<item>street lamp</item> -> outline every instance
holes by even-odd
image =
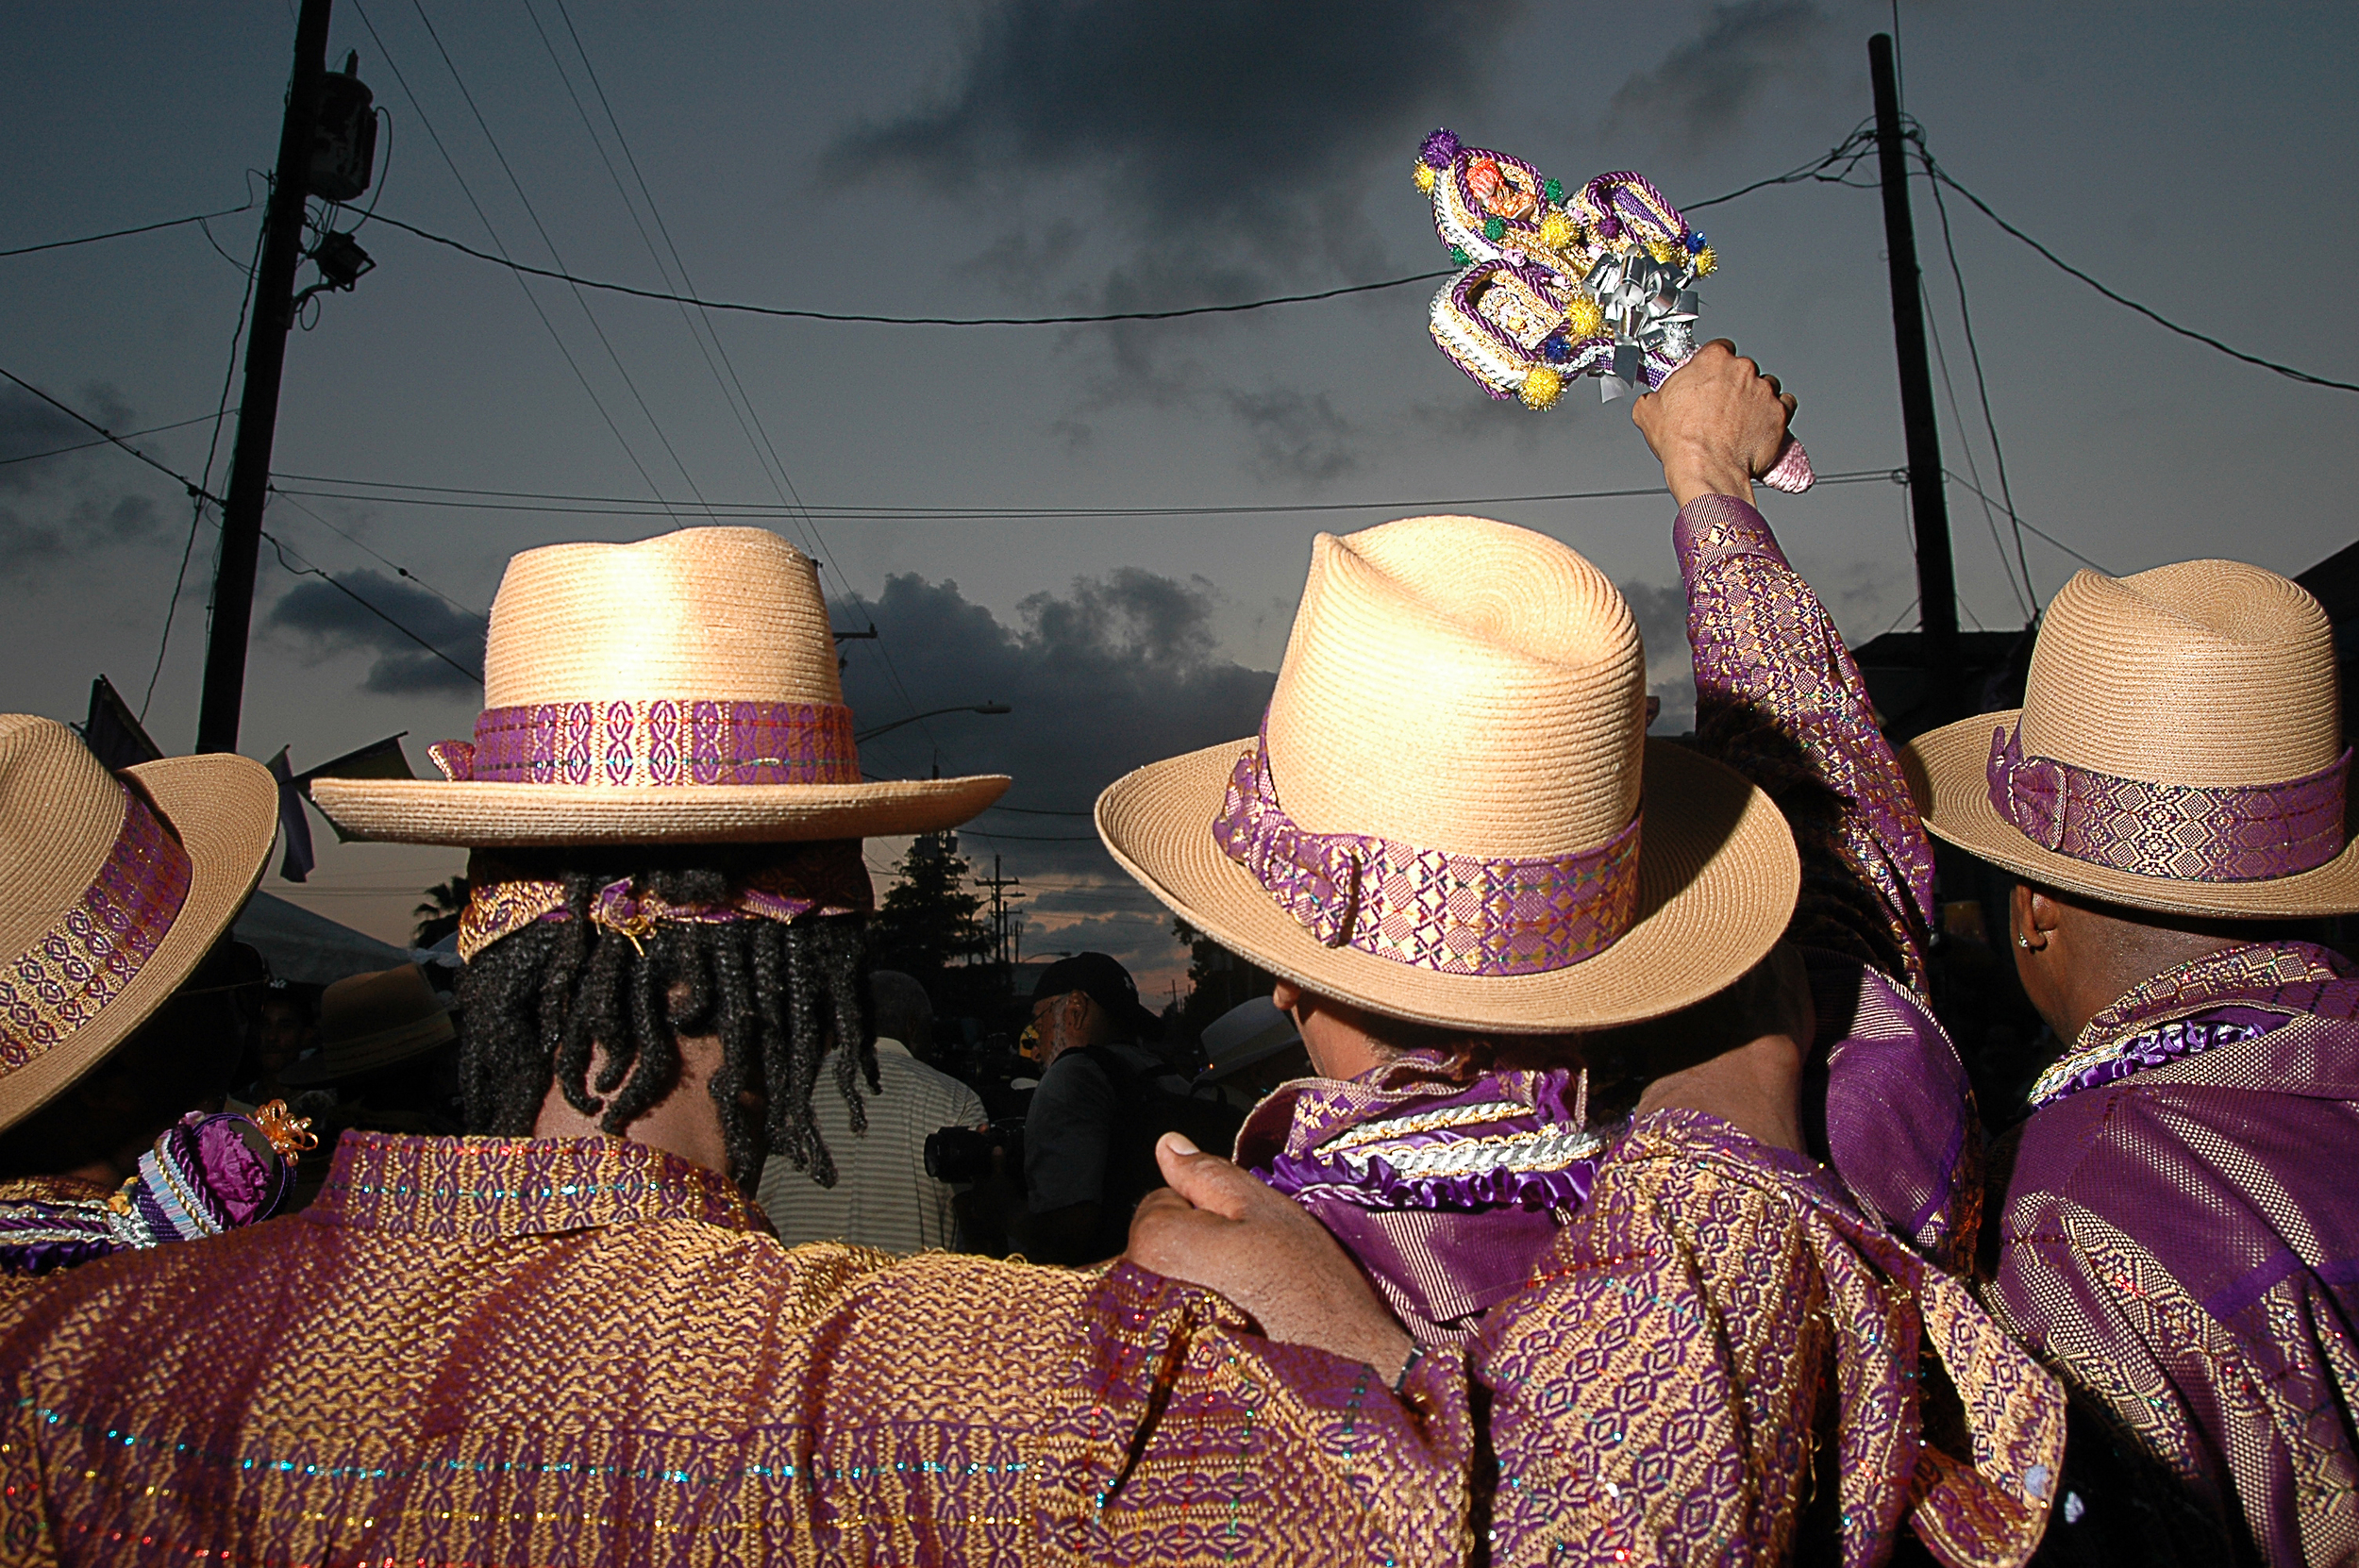
[[[988,702],[979,705],[955,705],[911,715],[856,734],[854,738],[856,743],[863,742],[901,726],[931,717],[959,712],[970,712],[986,715],[1003,715],[1013,711],[1010,706],[995,702]]]

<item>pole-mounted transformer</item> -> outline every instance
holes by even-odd
[[[329,75],[324,62],[331,0],[302,0],[281,138],[257,275],[236,445],[225,502],[196,742],[200,753],[237,749],[256,570],[288,331],[303,303],[326,289],[348,289],[372,263],[348,233],[325,232],[308,252],[303,245],[307,196],[341,203],[360,195],[371,184],[377,128],[371,91],[357,76],[357,53],[348,56],[343,73]],[[318,266],[323,279],[299,294],[293,289],[295,272],[307,257]]]
[[[372,181],[377,129],[372,91],[357,77],[358,55],[350,51],[342,74],[322,76],[309,181],[310,193],[332,202],[350,202],[366,192]]]

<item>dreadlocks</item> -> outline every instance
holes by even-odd
[[[831,1157],[811,1118],[811,1102],[827,1047],[840,1043],[835,1076],[856,1132],[866,1129],[860,1077],[875,1092],[879,1082],[866,1005],[864,917],[855,914],[710,924],[664,923],[641,939],[594,925],[589,913],[596,891],[626,876],[671,903],[720,903],[729,895],[729,875],[714,865],[657,864],[631,870],[594,870],[569,863],[551,877],[562,882],[569,919],[533,923],[497,941],[467,965],[460,982],[463,1088],[471,1132],[528,1137],[553,1081],[570,1106],[615,1136],[674,1090],[680,1073],[679,1033],[718,1035],[724,1060],[709,1085],[724,1128],[731,1176],[750,1194],[768,1153],[782,1154],[826,1187],[837,1179]],[[758,1093],[767,1108],[759,1119],[744,1102]]]

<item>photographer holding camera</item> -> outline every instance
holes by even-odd
[[[994,1179],[979,1186],[961,1210],[974,1218],[977,1232],[1000,1229],[1010,1249],[1036,1262],[1079,1264],[1110,1258],[1124,1250],[1132,1211],[1144,1194],[1163,1183],[1152,1151],[1163,1132],[1179,1131],[1208,1150],[1229,1148],[1243,1117],[1214,1098],[1193,1096],[1189,1078],[1145,1043],[1161,1033],[1161,1023],[1140,1004],[1134,980],[1115,959],[1102,953],[1083,953],[1060,960],[1043,973],[1035,987],[1029,1040],[1043,1069],[1024,1124],[992,1152]]]

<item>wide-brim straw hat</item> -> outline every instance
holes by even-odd
[[[486,705],[471,742],[444,742],[431,748],[441,780],[317,779],[312,798],[341,827],[361,838],[476,847],[590,844],[754,842],[916,834],[955,826],[992,804],[1010,783],[1005,776],[863,782],[815,565],[776,533],[752,527],[688,528],[631,544],[568,543],[524,551],[510,559],[490,615],[484,669]]]
[[[2345,841],[2347,752],[2343,742],[2333,627],[2313,595],[2279,574],[2232,560],[2190,560],[2118,578],[2083,570],[2055,595],[2037,634],[2022,709],[1984,714],[1923,734],[1903,754],[1928,827],[1938,836],[2028,879],[2102,901],[2167,913],[2234,919],[2316,916],[2359,910],[2359,851]]]
[[[1630,609],[1609,579],[1578,553],[1548,537],[1484,519],[1449,516],[1402,520],[1341,538],[1321,534],[1265,722],[1265,772],[1253,736],[1153,764],[1116,780],[1096,802],[1098,832],[1119,863],[1189,924],[1278,976],[1385,1016],[1477,1033],[1532,1034],[1600,1027],[1663,1015],[1716,993],[1748,972],[1783,933],[1798,895],[1799,860],[1787,824],[1767,796],[1732,772],[1681,746],[1645,740],[1645,654]]]
[[[427,1053],[458,1038],[448,1011],[419,965],[411,962],[384,971],[348,976],[328,986],[321,998],[320,1050],[278,1075],[281,1082],[291,1088],[329,1083],[368,1074]]]
[[[43,717],[0,714],[0,1129],[16,1125],[64,1091],[140,1026],[182,984],[229,927],[259,882],[277,828],[277,790],[268,769],[245,758],[225,754],[163,759],[111,775],[67,726]]]

